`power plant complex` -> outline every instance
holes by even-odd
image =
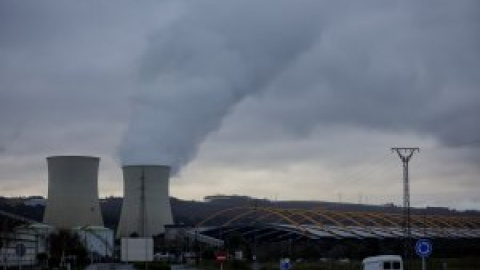
[[[35,261],[39,264],[38,253],[50,253],[48,240],[51,235],[65,231],[79,239],[88,254],[90,262],[104,262],[116,257],[115,235],[113,230],[105,227],[98,191],[98,178],[100,158],[89,156],[52,156],[46,158],[48,173],[48,195],[43,216],[43,225],[25,218],[0,211],[5,216],[27,224],[13,228],[11,232],[7,233],[0,231],[0,260],[5,267],[28,265]],[[116,237],[121,240],[121,261],[153,261],[153,237],[165,234],[165,225],[172,225],[173,221],[169,195],[170,166],[158,165],[123,166],[124,192],[120,218],[118,223]],[[62,245],[61,265],[65,266],[66,260],[73,258],[68,254],[64,254]]]
[[[43,221],[46,224],[62,229],[70,229],[81,226],[104,226],[99,202],[98,189],[98,172],[100,159],[96,157],[84,156],[53,156],[47,158],[48,170],[48,198]],[[117,233],[117,238],[133,236],[150,237],[164,233],[164,227],[173,223],[172,215],[169,198],[169,187],[170,167],[157,165],[123,166],[124,186],[124,198]]]
[[[320,202],[273,202],[266,199],[255,199],[244,196],[213,196],[206,198],[206,202],[187,205],[176,200],[174,205],[178,226],[174,226],[169,195],[170,166],[143,164],[122,166],[124,189],[122,205],[115,203],[116,213],[120,212],[116,234],[104,225],[116,226],[102,219],[110,215],[101,211],[98,190],[98,178],[100,158],[88,156],[53,156],[47,158],[48,176],[48,197],[42,223],[0,210],[4,217],[3,224],[13,221],[12,230],[0,234],[0,257],[4,267],[37,264],[42,265],[39,254],[55,256],[61,266],[85,256],[84,261],[91,264],[120,262],[124,263],[174,259],[178,262],[195,261],[200,258],[208,258],[208,254],[201,251],[204,247],[221,250],[227,247],[235,247],[235,252],[226,256],[238,260],[248,260],[243,255],[251,252],[252,261],[263,260],[287,256],[310,256],[312,261],[335,250],[339,252],[349,246],[353,255],[359,258],[366,249],[372,254],[385,252],[404,253],[404,258],[409,258],[409,252],[413,251],[413,245],[405,245],[405,226],[401,213],[405,209],[391,205],[363,205]],[[454,210],[428,208],[412,210],[411,240],[430,239],[436,242],[438,253],[459,255],[478,254],[480,234],[480,213],[461,213]],[[59,229],[66,230],[77,238],[66,240],[84,246],[83,251],[65,250],[65,237],[62,241],[54,240],[61,234]],[[230,238],[245,241],[234,246]],[[62,253],[55,253],[54,244],[62,249]],[[20,220],[22,225],[16,226]]]

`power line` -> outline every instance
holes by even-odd
[[[376,175],[383,174],[386,172],[391,170],[396,165],[388,161],[387,157],[389,154],[384,155],[368,161],[368,163],[364,163],[360,168],[354,168],[348,171],[349,172],[341,177],[344,179],[341,183],[342,184],[357,183],[365,181],[372,181],[372,175]]]
[[[476,150],[478,150],[479,147],[480,149],[480,141],[470,141],[472,142],[467,142],[455,144],[451,144],[447,145],[446,144],[436,145],[426,147],[422,147],[422,152],[427,151],[444,151],[448,150],[450,151],[470,149],[472,148]]]

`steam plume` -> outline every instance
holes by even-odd
[[[303,52],[309,47],[314,38],[315,24],[305,19],[293,20],[285,30],[274,26],[281,25],[286,16],[291,16],[297,12],[309,12],[292,9],[280,13],[264,14],[255,12],[255,5],[230,5],[196,7],[208,9],[210,14],[218,14],[205,19],[194,16],[203,12],[189,14],[190,18],[181,20],[152,38],[148,49],[143,59],[140,75],[140,88],[133,100],[133,113],[120,153],[122,162],[127,165],[152,163],[172,166],[174,173],[194,158],[200,144],[208,134],[217,129],[226,115],[241,101],[247,96],[262,90]],[[219,8],[218,13],[213,10]],[[235,14],[230,17],[226,14]]]

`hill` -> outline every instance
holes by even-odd
[[[273,201],[242,196],[235,195],[231,196],[222,195],[206,196],[204,201],[183,200],[171,197],[171,203],[175,224],[191,225],[195,225],[218,211],[229,208],[245,206],[272,207],[276,207],[288,209],[312,209],[319,208],[327,210],[355,212],[375,212],[402,213],[402,208],[393,204],[379,205],[373,205],[316,201]],[[45,206],[41,202],[41,197],[35,196],[33,197],[10,198],[0,197],[0,210],[18,215],[41,222]],[[105,226],[109,228],[116,229],[121,211],[122,201],[122,197],[108,197],[100,200]],[[447,215],[473,215],[480,216],[480,211],[458,211],[442,207],[428,207],[426,208],[412,208],[412,214]],[[32,199],[39,203],[31,204]]]

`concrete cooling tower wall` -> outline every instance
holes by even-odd
[[[123,202],[119,224],[117,231],[117,237],[128,237],[133,234],[137,234],[141,237],[148,237],[164,233],[164,226],[173,223],[172,215],[169,197],[169,182],[170,170],[169,166],[144,165],[140,166],[127,166],[123,167],[124,183],[124,195]]]
[[[44,216],[43,222],[54,226],[60,228],[70,229],[77,226],[83,226],[87,225],[94,226],[103,226],[103,222],[98,197],[98,185],[97,180],[99,164],[100,159],[96,157],[76,156],[54,156],[47,158],[48,170],[48,198]]]

